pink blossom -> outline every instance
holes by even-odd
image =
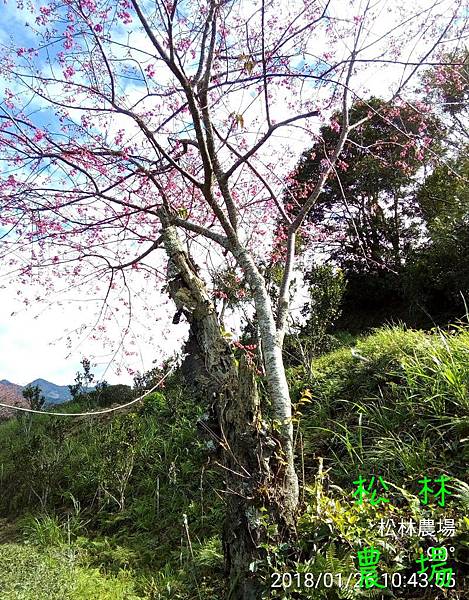
[[[184,51],[188,50],[191,44],[191,38],[187,37],[185,38],[180,39],[176,46],[177,50],[180,51]]]
[[[132,23],[132,17],[129,12],[125,11],[121,11],[117,13],[117,16],[121,19],[124,24],[128,24]]]
[[[96,4],[95,4],[94,0],[81,0],[81,7],[84,8],[88,9],[89,12],[95,12],[96,8]]]
[[[221,299],[228,299],[228,295],[224,292],[220,290],[214,290],[213,293],[214,296]]]
[[[115,137],[114,142],[117,146],[121,145],[124,135],[124,131],[122,128],[121,131],[120,129]]]
[[[349,165],[349,164],[344,161],[339,159],[338,161],[337,159],[337,166],[341,171],[345,171],[348,169]]]
[[[75,73],[75,72],[74,68],[70,65],[68,66],[67,66],[63,73],[65,78],[65,79],[70,80],[73,76]]]
[[[330,163],[328,159],[321,159],[320,164],[320,168],[322,172],[326,171],[330,167]]]
[[[155,66],[154,64],[150,64],[145,68],[145,72],[146,72],[148,77],[151,78],[153,78],[154,77],[156,73]]]
[[[12,101],[13,96],[14,98],[14,94],[9,89],[5,89],[5,96],[4,100],[5,106],[11,110],[15,108],[15,106],[13,102]]]
[[[63,46],[66,50],[69,50],[73,48],[74,44],[74,43],[71,30],[70,32],[68,29],[65,33],[65,40]]]

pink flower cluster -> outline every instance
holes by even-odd
[[[213,295],[217,298],[222,299],[228,299],[228,295],[224,292],[221,290],[216,289],[216,290],[213,291]]]
[[[37,129],[33,138],[33,142],[37,142],[41,140],[45,137],[45,133],[42,130],[38,129]]]
[[[52,10],[50,6],[41,6],[39,9],[40,15],[36,17],[36,23],[39,25],[44,25],[48,23],[48,18],[51,14]]]
[[[156,68],[154,64],[149,64],[144,70],[149,78],[154,78],[154,77],[156,73]]]
[[[70,65],[69,65],[63,70],[64,78],[67,80],[71,80],[71,79],[75,73],[75,69]]]
[[[125,24],[129,24],[132,23],[132,17],[129,12],[125,11],[121,11],[117,13],[118,18]]]
[[[83,9],[87,9],[90,13],[94,13],[96,10],[96,5],[94,1],[95,0],[80,0],[81,8]]]
[[[12,111],[15,107],[15,105],[12,100],[14,97],[14,95],[12,91],[8,89],[5,89],[5,93],[4,102],[5,106]]]
[[[69,50],[73,48],[74,44],[73,36],[75,32],[73,25],[68,25],[65,31],[65,39],[63,45],[64,49]]]

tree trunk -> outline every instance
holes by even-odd
[[[394,197],[393,210],[394,230],[392,233],[392,240],[394,259],[394,267],[397,272],[400,272],[401,266],[401,250],[400,229],[399,206],[399,197],[397,192],[394,192]]]
[[[263,278],[249,253],[240,246],[235,249],[234,254],[247,279],[254,299],[262,346],[262,350],[269,394],[272,403],[273,415],[278,427],[281,458],[284,467],[279,471],[278,500],[283,506],[283,515],[290,527],[294,528],[299,495],[298,479],[294,465],[293,428],[291,402],[289,390],[284,367],[282,352],[283,332],[277,330],[270,298]]]
[[[268,432],[266,424],[262,420],[254,368],[243,358],[237,363],[233,356],[230,343],[223,337],[216,312],[204,283],[182,245],[174,227],[166,226],[163,234],[166,251],[172,264],[173,273],[177,272],[178,284],[173,286],[170,281],[168,287],[179,311],[183,311],[190,323],[190,336],[185,348],[188,355],[183,363],[183,371],[206,401],[206,416],[199,424],[215,443],[217,460],[224,478],[227,509],[223,533],[223,544],[228,585],[227,598],[231,600],[255,600],[261,597],[262,584],[255,572],[258,562],[265,558],[265,550],[259,546],[266,542],[288,541],[294,534],[294,509],[296,505],[295,493],[284,483],[292,480],[293,460],[286,460],[284,431],[291,423],[284,424],[277,437]],[[276,526],[277,534],[273,540],[266,526],[266,519]],[[278,360],[278,355],[272,358],[272,349],[267,348],[268,361]],[[297,491],[297,479],[294,475],[294,483]]]

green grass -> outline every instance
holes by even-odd
[[[313,364],[312,376],[296,384],[298,390],[309,386],[314,400],[303,413],[302,424],[305,459],[311,471],[315,457],[324,456],[326,466],[331,466],[337,483],[344,486],[350,485],[351,477],[363,472],[380,473],[400,484],[429,470],[448,472],[461,479],[465,474],[467,466],[467,444],[463,441],[469,433],[468,402],[469,374],[469,332],[462,328],[451,333],[437,331],[431,334],[396,327],[382,329],[371,335],[358,341],[353,348],[342,348],[318,358]]]
[[[156,393],[149,397],[138,410],[110,418],[67,420],[44,416],[34,417],[29,432],[25,433],[22,421],[14,419],[0,425],[0,516],[15,519],[22,537],[31,549],[40,549],[49,560],[56,560],[57,578],[65,577],[63,558],[71,553],[79,557],[75,573],[83,588],[94,578],[111,581],[116,591],[126,575],[133,593],[142,598],[192,598],[194,590],[201,589],[202,597],[216,599],[222,584],[221,570],[220,535],[223,503],[214,491],[220,485],[217,474],[207,463],[207,446],[197,433],[196,422],[203,411],[175,378],[168,382],[164,394]],[[26,570],[11,573],[11,580],[18,578],[33,589],[31,577]],[[63,580],[63,598],[75,598],[78,591]],[[183,514],[187,515],[192,554],[188,550],[188,540],[183,525]],[[97,580],[96,589],[101,590],[101,583]],[[52,588],[47,592],[54,599]]]
[[[309,571],[315,573],[328,571],[348,573],[357,569],[353,561],[358,549],[367,544],[381,550],[380,569],[389,573],[399,570],[411,572],[422,547],[439,544],[454,548],[454,563],[458,584],[456,590],[401,590],[402,598],[431,599],[443,597],[461,600],[469,594],[465,583],[469,542],[468,488],[463,480],[467,478],[469,422],[469,329],[461,327],[446,332],[438,330],[428,333],[397,327],[385,327],[355,341],[353,346],[345,346],[316,358],[308,369],[301,365],[291,369],[289,375],[294,393],[294,402],[298,402],[304,389],[310,389],[312,402],[302,404],[297,416],[302,435],[297,450],[303,461],[306,483],[304,508],[299,524],[302,559],[283,568],[292,571]],[[394,539],[379,535],[376,526],[381,518],[398,519],[455,518],[457,534],[453,537],[424,540],[417,535]],[[428,506],[420,504],[418,480],[425,476],[435,478],[443,473],[451,478],[451,493],[444,508],[439,507],[433,498]],[[373,507],[366,499],[362,506],[356,503],[354,482],[361,475],[368,483],[372,476],[382,476],[390,489],[380,491],[390,502]],[[300,595],[281,593],[281,598],[328,599],[372,597],[361,590],[340,589],[335,586],[328,590],[303,590]]]
[[[51,548],[45,549],[30,545],[9,543],[0,545],[0,592],[2,600],[134,600],[143,597],[136,594],[131,574],[123,571],[114,576],[105,576],[97,569],[80,565],[76,555],[72,552],[62,549]]]

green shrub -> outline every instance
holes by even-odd
[[[203,411],[176,378],[168,381],[165,390],[151,395],[129,412],[90,418],[62,419],[39,415],[33,419],[30,433],[27,438],[16,419],[0,424],[0,516],[20,517],[19,524],[28,545],[48,551],[67,552],[80,557],[87,572],[81,572],[81,585],[95,598],[92,582],[98,572],[115,579],[132,570],[131,578],[137,592],[147,598],[192,598],[196,570],[203,572],[204,579],[197,582],[208,598],[217,598],[212,593],[221,583],[218,534],[221,529],[223,505],[214,490],[220,486],[218,476],[207,462],[208,449],[197,433],[196,423]],[[182,520],[183,513],[187,515],[194,555],[189,555]],[[160,573],[172,573],[170,578],[177,582],[178,596],[167,593],[167,576],[156,576]],[[61,411],[80,412],[80,404],[75,403],[61,407]],[[54,599],[55,589],[47,588]],[[103,588],[102,598],[106,598],[107,588]],[[21,456],[21,469],[18,469],[18,456]],[[26,580],[24,586],[35,587]]]

